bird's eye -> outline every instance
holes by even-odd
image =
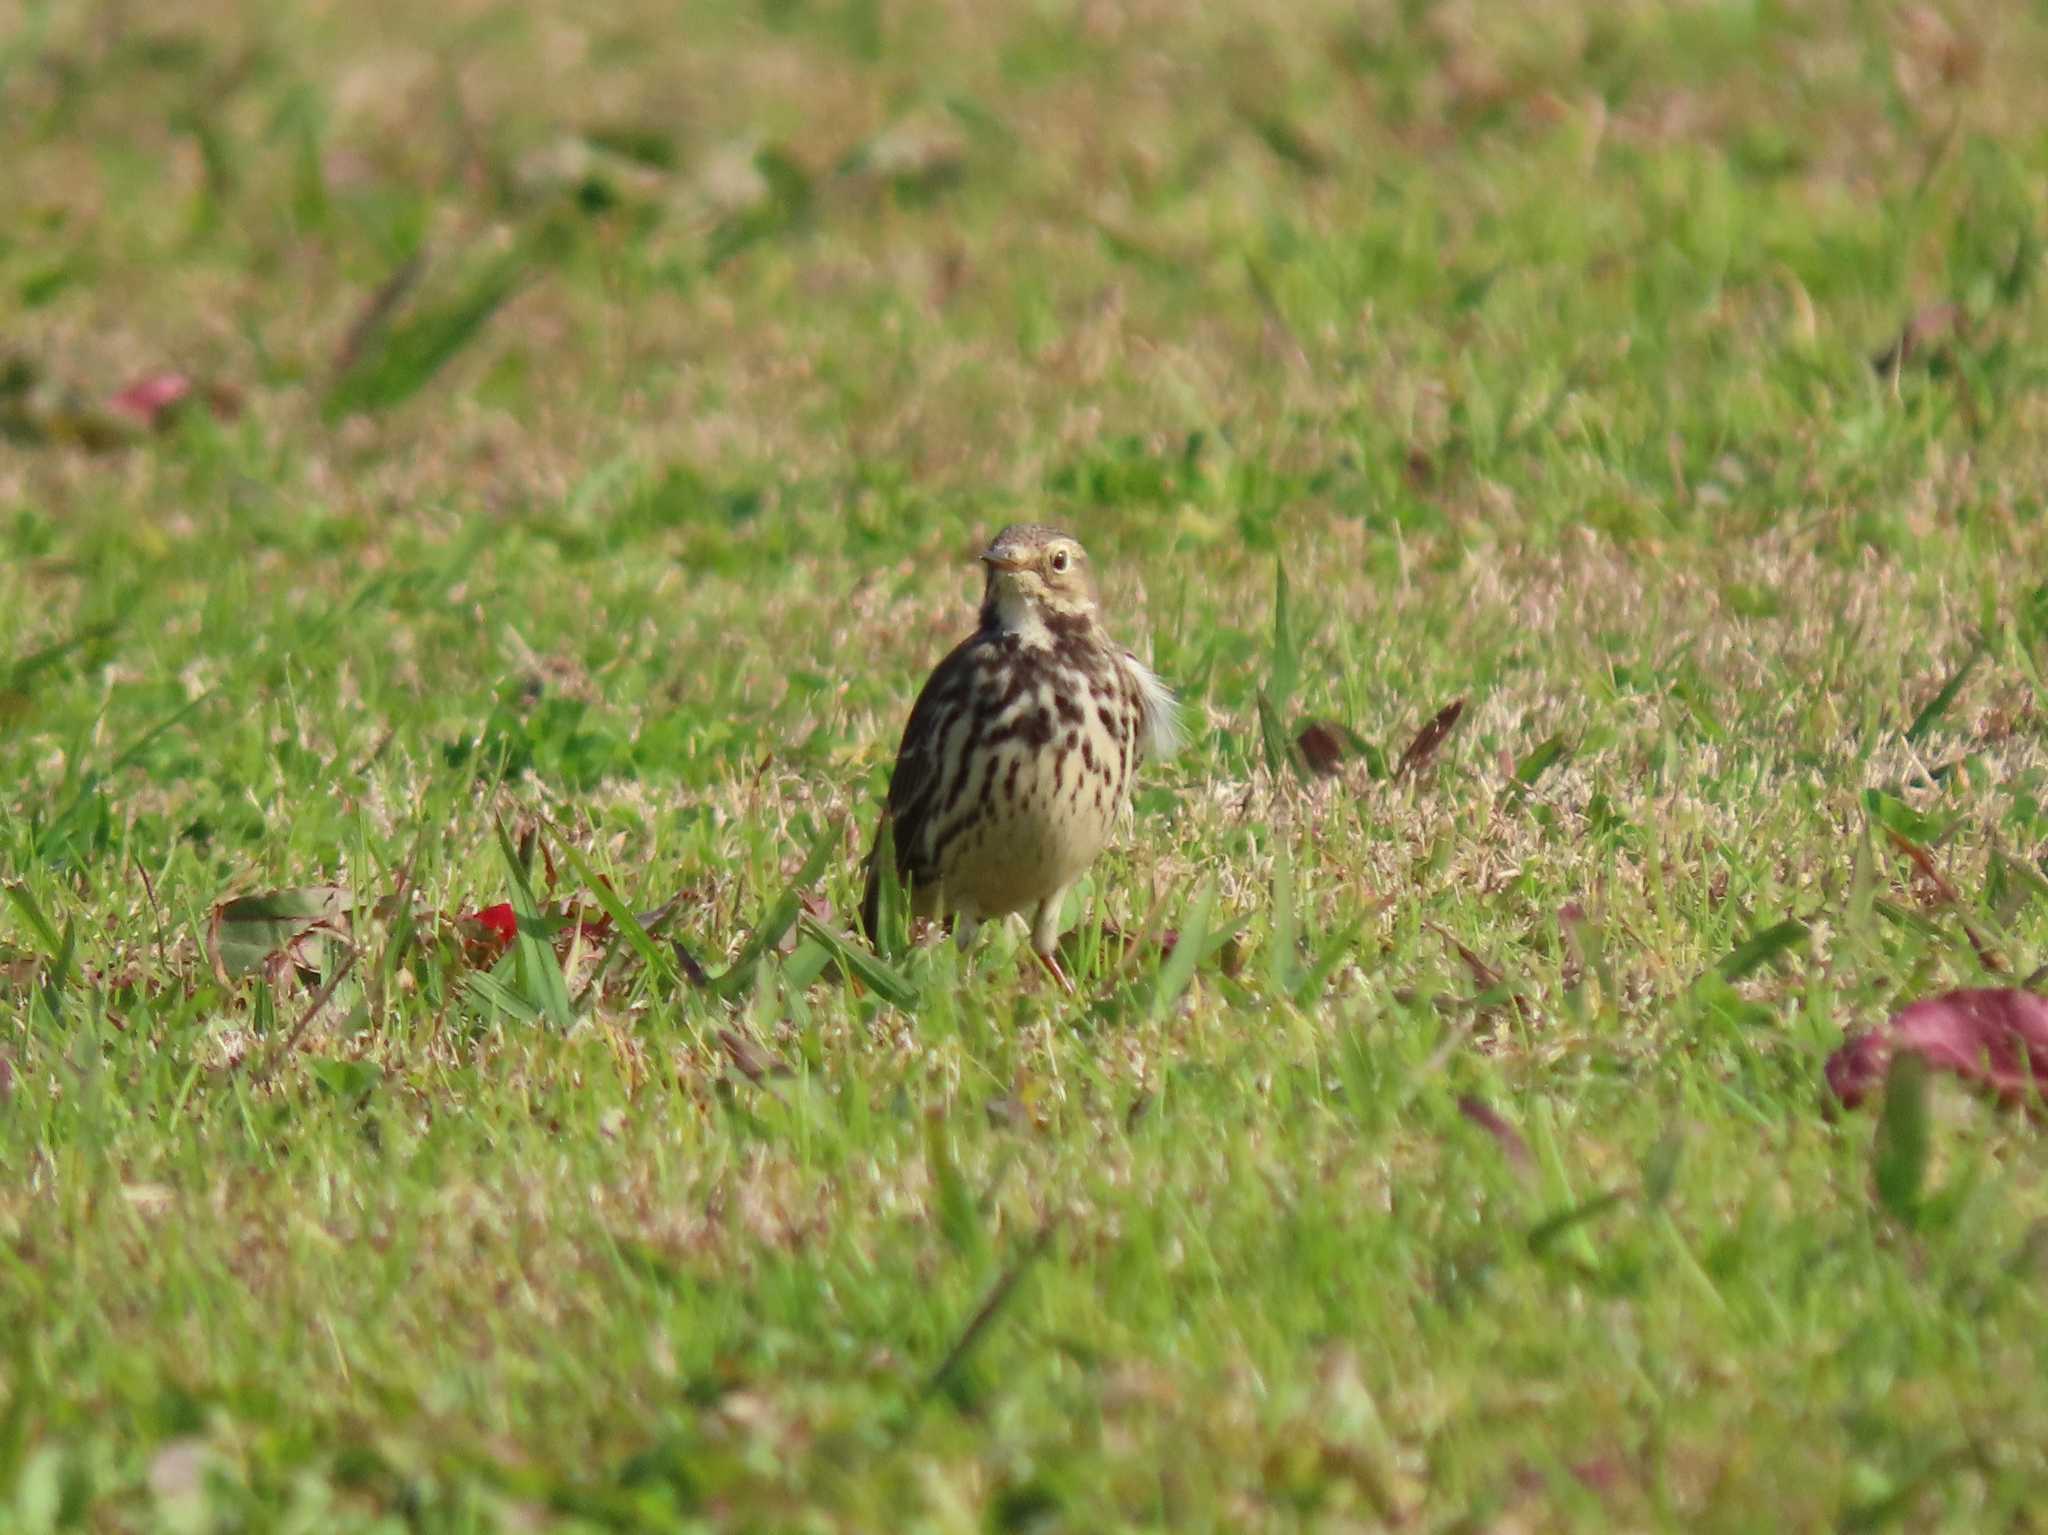
[[[1050,560],[1050,567],[1054,573],[1063,573],[1069,568],[1070,558],[1068,551],[1063,548],[1053,551]]]

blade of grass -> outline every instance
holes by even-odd
[[[1727,955],[1716,968],[1722,979],[1731,982],[1745,977],[1802,941],[1807,935],[1807,925],[1800,920],[1788,918],[1752,935]]]
[[[823,948],[843,972],[858,979],[879,997],[895,1006],[908,1010],[917,1004],[920,994],[915,985],[897,970],[825,926],[807,913],[799,916],[798,930],[808,939]]]
[[[1289,741],[1276,710],[1263,689],[1256,694],[1256,707],[1262,745],[1269,771],[1277,782],[1290,768],[1297,777],[1306,780],[1309,776],[1304,764]]]
[[[953,1345],[929,1378],[920,1396],[920,1403],[946,1388],[980,1343],[990,1327],[1012,1300],[1019,1281],[1050,1244],[1052,1225],[1043,1225],[1030,1245],[1012,1266],[999,1278]]]
[[[570,1028],[574,1020],[565,978],[553,945],[546,936],[546,924],[523,865],[501,820],[495,823],[495,830],[511,884],[511,903],[517,923],[514,944],[518,972],[535,1012],[562,1030]]]
[[[585,889],[612,921],[616,930],[649,968],[667,980],[679,983],[681,979],[672,957],[663,951],[639,919],[616,894],[581,851],[560,836],[558,831],[555,846],[575,872]]]
[[[61,946],[57,931],[22,882],[10,881],[0,887],[37,940],[46,954],[54,958]]]
[[[840,833],[840,819],[834,818],[817,836],[800,871],[765,914],[741,952],[723,973],[711,979],[710,990],[721,998],[732,999],[750,982],[762,956],[780,942],[799,918],[803,893],[815,884]]]
[[[1212,927],[1216,890],[1215,880],[1212,876],[1204,880],[1181,927],[1178,940],[1156,974],[1148,1002],[1149,1009],[1155,1018],[1163,1014],[1187,988],[1194,976]]]
[[[526,282],[539,256],[538,239],[528,238],[482,264],[450,299],[422,309],[401,323],[380,325],[356,340],[361,350],[336,377],[322,407],[329,422],[353,413],[379,411],[401,403],[423,389],[445,365],[480,334],[486,325]]]
[[[1883,1109],[1873,1139],[1872,1168],[1875,1187],[1881,1205],[1895,1217],[1910,1224],[1918,1216],[1930,1150],[1926,1064],[1919,1055],[1902,1051],[1892,1062],[1887,1076]]]
[[[1905,732],[1906,743],[1916,744],[1937,725],[1953,703],[1970,675],[1987,652],[1987,641],[1980,635],[1963,660],[1945,681],[1935,695],[1919,710]]]

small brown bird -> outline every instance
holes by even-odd
[[[1024,524],[1005,528],[981,556],[987,576],[978,629],[939,664],[913,706],[901,744],[875,849],[870,853],[861,920],[872,940],[878,924],[880,837],[892,834],[895,864],[917,916],[955,918],[957,940],[965,948],[979,920],[1030,911],[1032,949],[1065,989],[1073,990],[1055,955],[1063,896],[1098,855],[1126,804],[1137,767],[1146,756],[1165,757],[1179,744],[1174,695],[1147,667],[1112,641],[1099,624],[1085,553],[1076,538],[1049,526]]]

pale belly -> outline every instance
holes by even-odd
[[[982,809],[949,843],[940,879],[944,906],[976,920],[1027,911],[1079,878],[1106,845],[1122,806],[1125,778],[1118,765],[1092,752],[1088,763],[1077,749],[1057,753],[1030,749],[1018,744],[997,755],[984,792],[976,798]]]

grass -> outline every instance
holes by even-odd
[[[2019,5],[1084,5],[766,4],[293,8],[0,6],[0,1212],[0,1527],[11,1529],[2039,1529],[2048,1499],[2048,1184],[2033,1123],[1916,1076],[1862,1115],[1821,1112],[1826,1054],[1912,997],[2028,976],[2048,955],[2048,637],[2040,18]],[[1074,527],[1105,570],[1114,629],[1183,691],[1193,731],[1070,911],[1076,1003],[1034,978],[1018,932],[878,957],[840,937],[908,700],[968,619],[978,541],[1022,515]],[[160,417],[113,402],[168,371],[194,388]],[[502,955],[474,916],[507,902],[523,919]],[[1464,709],[1432,751],[1409,744],[1453,700]],[[664,908],[652,940],[601,919]]]

